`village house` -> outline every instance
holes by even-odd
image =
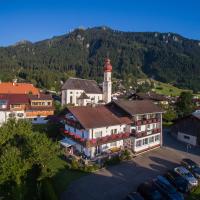
[[[64,119],[65,126],[63,133],[65,136],[65,145],[76,150],[90,158],[94,158],[97,156],[112,150],[127,148],[131,149],[136,154],[158,147],[162,145],[162,110],[150,101],[138,101],[116,100],[118,101],[113,101],[106,105],[96,106],[88,106],[68,107]]]
[[[50,95],[42,94],[32,95],[34,94],[13,94],[7,93],[9,94],[0,94],[0,127],[3,123],[7,122],[7,120],[11,118],[22,119],[28,119],[32,121],[32,123],[46,123],[46,117],[50,116],[54,114],[53,100]]]
[[[112,88],[111,75],[112,71],[112,67],[110,63],[110,59],[106,59],[105,61],[104,70],[104,75],[103,90],[100,88],[96,81],[77,78],[69,78],[63,85],[61,89],[61,92],[62,96],[61,101],[62,105],[65,105],[70,104],[76,106],[85,106],[91,104],[96,104],[109,103],[111,100]]]
[[[146,93],[140,92],[132,94],[129,96],[129,100],[151,100],[156,104],[160,105],[166,108],[168,107],[169,103],[169,101],[167,97],[163,95],[155,93],[156,92],[151,92],[151,91]]]
[[[195,146],[200,145],[200,111],[198,110],[196,111],[190,115],[180,119],[178,119],[172,127],[171,130],[172,135],[176,137],[179,140],[188,144],[193,145]]]

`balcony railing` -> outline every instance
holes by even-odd
[[[98,138],[94,139],[87,139],[83,138],[79,135],[68,131],[66,130],[61,130],[65,136],[66,136],[72,139],[78,143],[79,143],[84,146],[89,147],[96,146],[108,143],[117,141],[128,138],[130,137],[131,133],[122,133],[114,134]]]
[[[140,125],[144,125],[153,123],[157,123],[161,121],[160,118],[153,118],[151,119],[144,119],[135,121],[135,125],[140,126]]]
[[[162,129],[159,128],[155,129],[144,131],[139,132],[135,130],[132,130],[132,135],[137,138],[143,137],[153,134],[159,133],[162,131],[160,130]],[[151,132],[151,134],[148,134],[148,132]]]
[[[74,119],[69,119],[65,118],[65,123],[68,125],[78,129],[81,129],[81,126],[78,121],[72,120]]]

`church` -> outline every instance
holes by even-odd
[[[84,106],[94,104],[106,104],[110,102],[111,102],[112,88],[111,74],[112,72],[112,66],[110,62],[110,59],[106,58],[108,59],[105,59],[104,71],[104,75],[103,90],[100,88],[96,81],[92,80],[83,79],[77,78],[69,78],[63,85],[61,89],[62,91],[62,96],[61,100],[62,106],[65,105],[70,104],[76,106]]]

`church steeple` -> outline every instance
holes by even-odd
[[[105,59],[104,70],[104,75],[103,90],[103,99],[105,103],[109,103],[111,101],[112,87],[111,76],[112,70],[112,66],[110,62],[110,59],[108,58]]]

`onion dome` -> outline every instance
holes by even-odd
[[[107,58],[105,60],[104,68],[104,72],[112,72],[112,65],[110,64],[110,60],[111,59]]]

